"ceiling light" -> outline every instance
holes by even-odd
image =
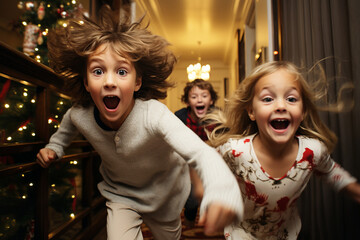
[[[202,42],[198,41],[199,47],[199,53],[198,62],[195,64],[190,64],[187,68],[187,72],[189,81],[194,81],[192,80],[198,79],[209,80],[210,76],[210,66],[209,64],[203,65],[201,65],[200,48],[201,43]]]

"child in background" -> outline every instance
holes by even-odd
[[[200,137],[204,141],[208,141],[207,135],[205,132],[205,125],[200,121],[214,106],[218,97],[210,82],[200,79],[195,79],[195,80],[187,83],[184,89],[184,93],[180,100],[188,106],[175,112],[175,114],[183,123]],[[190,226],[190,227],[194,225],[203,192],[203,187],[199,177],[194,169],[190,168],[190,175],[192,184],[191,187],[191,191],[188,200],[186,201],[184,213],[186,224]],[[213,126],[207,126],[208,131],[212,132]]]
[[[221,125],[215,128],[210,137],[211,145],[216,146],[235,175],[238,179],[245,205],[244,220],[225,228],[225,236],[227,240],[242,239],[296,239],[300,231],[301,223],[297,210],[296,201],[304,189],[313,173],[325,179],[338,191],[343,190],[360,203],[360,186],[352,176],[333,161],[330,155],[336,144],[336,135],[321,122],[314,102],[315,94],[293,64],[279,61],[263,64],[256,68],[251,75],[241,82],[234,96],[228,103],[224,116],[215,113],[206,117]]]
[[[187,163],[198,171],[204,184],[204,195],[201,207],[201,222],[205,227],[205,233],[210,234],[219,230],[230,223],[235,217],[241,218],[243,209],[241,195],[234,177],[229,177],[231,173],[219,154],[200,139],[189,129],[164,105],[155,99],[165,99],[167,88],[172,85],[165,80],[171,73],[176,60],[172,52],[167,49],[168,43],[161,37],[154,35],[140,26],[140,22],[130,24],[127,18],[114,16],[109,7],[101,9],[98,23],[87,18],[71,21],[67,28],[61,28],[49,35],[48,45],[51,63],[55,71],[62,74],[70,87],[70,92],[74,104],[64,116],[59,129],[50,139],[49,143],[37,154],[37,162],[44,167],[48,167],[50,163],[62,157],[65,149],[79,132],[89,141],[101,157],[102,161],[100,169],[103,179],[98,185],[100,192],[107,200],[107,239],[143,239],[140,227],[143,221],[150,229],[155,239],[180,239],[181,231],[181,221],[180,214],[190,191],[190,181]]]

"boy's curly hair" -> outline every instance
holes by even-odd
[[[74,19],[70,21],[67,27],[61,27],[49,33],[48,39],[48,43],[50,66],[64,77],[66,89],[72,98],[74,104],[86,106],[93,102],[90,95],[86,90],[84,84],[86,77],[86,66],[89,55],[93,54],[99,46],[106,44],[110,47],[118,54],[126,58],[133,63],[138,77],[142,77],[142,85],[139,91],[135,92],[134,97],[145,100],[152,99],[164,99],[167,95],[167,88],[173,87],[173,83],[166,81],[168,77],[171,73],[176,62],[176,58],[172,52],[168,49],[169,43],[163,38],[153,34],[147,30],[147,26],[143,28],[140,25],[143,18],[136,22],[130,23],[130,17],[124,17],[120,18],[116,13],[111,10],[109,6],[104,5],[99,12],[99,16],[97,22],[84,16],[80,19]]]
[[[184,93],[181,97],[181,101],[186,104],[190,103],[189,102],[189,93],[192,88],[196,86],[197,87],[203,90],[208,90],[211,96],[211,99],[213,102],[212,106],[214,106],[218,98],[218,96],[211,83],[202,79],[195,79],[194,81],[188,82],[184,88]]]

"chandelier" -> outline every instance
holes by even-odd
[[[203,65],[201,65],[201,57],[198,57],[198,62],[195,64],[190,64],[187,68],[187,72],[189,81],[194,81],[192,80],[198,79],[209,80],[210,76],[210,66],[209,64]],[[199,43],[199,48],[200,50],[200,45],[201,43],[199,40],[198,45]]]

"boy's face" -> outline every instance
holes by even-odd
[[[198,121],[205,116],[209,108],[213,103],[209,90],[203,89],[198,88],[200,87],[195,86],[189,91],[188,98],[188,104],[186,104],[190,107],[191,111],[191,116],[194,120]]]
[[[88,57],[87,64],[87,77],[84,81],[85,87],[90,94],[94,102],[100,113],[100,118],[104,124],[117,131],[133,108],[135,101],[133,97],[135,91],[139,90],[141,86],[141,78],[136,78],[136,71],[132,62],[129,61],[125,58],[116,54],[109,45],[101,45],[93,54]]]

